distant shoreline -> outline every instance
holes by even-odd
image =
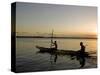
[[[54,37],[52,38],[64,39],[98,39],[94,37],[91,38],[89,37]],[[16,38],[51,38],[53,37],[49,37],[39,36],[16,36]]]

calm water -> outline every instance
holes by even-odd
[[[55,62],[54,63],[55,55],[46,54],[45,52],[45,54],[39,53],[36,52],[40,51],[35,47],[36,45],[44,47],[50,47],[50,41],[51,41],[50,39],[40,38],[16,38],[17,42],[16,43],[16,69],[18,72],[31,71],[42,71],[55,70],[59,70],[74,69],[78,69],[80,67],[80,63],[77,59],[73,59],[72,61],[71,57],[66,55],[67,56],[57,56],[57,61]],[[58,45],[58,49],[71,50],[78,50],[80,49],[80,45],[79,44],[81,41],[84,42],[85,47],[86,45],[86,51],[88,52],[92,52],[90,51],[96,52],[97,48],[97,40],[95,39],[53,39],[57,41]],[[94,57],[92,58],[84,58],[86,59],[85,64],[83,68],[93,68],[97,67],[96,54],[96,53],[94,54],[90,55]]]

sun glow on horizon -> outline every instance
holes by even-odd
[[[52,31],[53,28],[54,30],[54,34],[56,35],[73,36],[87,36],[91,37],[92,36],[96,36],[97,34],[97,9],[96,7],[92,7],[76,6],[72,6],[64,5],[66,6],[60,5],[54,5],[38,4],[31,5],[29,4],[24,4],[18,3],[16,9],[17,10],[16,13],[16,31],[18,35],[33,35],[31,36],[36,35],[50,35]]]

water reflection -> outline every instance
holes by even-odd
[[[79,63],[80,67],[78,68],[83,68],[85,66],[86,60],[87,59],[84,59],[88,57],[86,55],[81,53],[77,53],[76,55],[70,54],[66,55],[68,54],[64,55],[66,54],[63,55],[63,54],[60,55],[55,52],[46,52],[38,51],[37,53],[43,54],[46,53],[50,54],[50,61],[51,65],[56,64],[58,57],[59,56],[69,56],[70,60],[77,60]]]
[[[84,59],[86,58],[83,54],[79,54],[75,56],[70,55],[71,60],[76,59],[78,62],[79,60],[80,66],[80,68],[84,67],[85,65],[86,60]]]
[[[40,71],[59,70],[76,69],[80,68],[82,64],[83,66],[83,68],[96,68],[97,66],[97,52],[96,54],[97,46],[96,48],[97,44],[96,45],[97,40],[87,39],[55,39],[53,40],[57,40],[58,45],[58,49],[60,50],[64,49],[62,50],[72,50],[77,51],[79,48],[79,42],[82,41],[84,42],[84,45],[88,44],[87,45],[89,46],[86,46],[86,52],[89,52],[90,55],[88,55],[92,57],[90,58],[84,57],[84,59],[81,59],[83,58],[78,56],[65,54],[61,53],[64,55],[59,54],[59,51],[58,54],[54,53],[55,52],[51,53],[47,53],[46,51],[46,54],[42,53],[38,53],[37,51],[41,51],[40,50],[36,48],[36,44],[37,45],[41,47],[45,47],[49,48],[50,46],[50,39],[46,39],[32,38],[16,38],[16,57],[17,55],[16,62],[16,66],[17,66],[16,70],[19,71]],[[38,54],[35,53],[37,52]],[[93,54],[90,54],[91,53]]]
[[[57,54],[53,55],[51,54],[50,58],[51,64],[54,63],[56,63],[58,58],[58,55]]]

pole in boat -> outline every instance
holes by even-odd
[[[52,28],[51,39],[51,43],[50,48],[52,48],[53,40],[53,34],[54,30]],[[52,63],[52,53],[50,57],[51,65]]]
[[[52,48],[53,40],[53,34],[54,30],[52,28],[51,40],[51,44],[50,48]]]

